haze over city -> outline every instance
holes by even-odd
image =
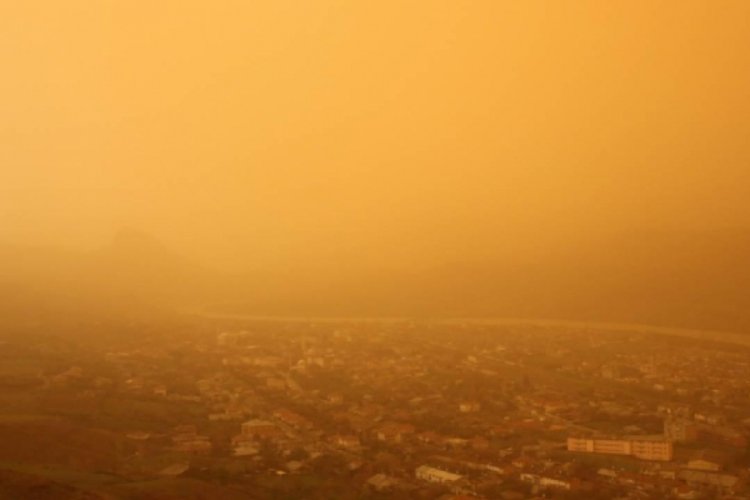
[[[750,476],[750,407],[745,403],[750,306],[750,2],[740,1],[521,2],[500,0],[399,2],[194,0],[146,2],[28,0],[0,5],[0,447],[0,499],[423,498],[744,498]]]

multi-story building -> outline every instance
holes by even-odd
[[[673,446],[672,442],[664,439],[610,439],[588,438],[568,438],[567,443],[567,447],[568,451],[577,452],[620,455],[631,456],[644,460],[671,461],[673,458]]]
[[[698,429],[695,423],[683,418],[675,417],[668,417],[664,422],[664,435],[667,440],[678,442],[683,442],[694,441],[697,437],[698,433]]]
[[[661,439],[644,439],[642,440],[631,440],[631,455],[637,458],[645,460],[668,461],[672,461],[674,454],[673,443],[669,441]]]

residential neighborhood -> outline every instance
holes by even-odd
[[[196,481],[251,498],[276,498],[284,494],[313,498],[709,498],[742,498],[748,494],[750,417],[750,351],[735,345],[648,333],[601,331],[591,328],[418,321],[213,319],[190,316],[171,326],[133,324],[104,339],[69,340],[48,332],[4,340],[2,385],[5,399],[0,436],[7,441],[24,439],[25,449],[50,448],[33,460],[11,447],[3,447],[2,463],[30,461],[40,466],[116,476],[121,483],[156,484],[160,481]],[[132,341],[131,330],[139,330],[139,342]],[[22,373],[23,364],[40,367]],[[89,491],[108,491],[101,485]]]

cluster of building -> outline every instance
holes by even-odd
[[[448,323],[378,322],[279,322],[232,319],[202,322],[191,331],[152,337],[150,343],[100,351],[99,358],[43,374],[40,393],[70,391],[83,406],[114,396],[123,405],[109,410],[129,417],[97,423],[123,435],[121,474],[213,475],[249,489],[254,477],[267,476],[293,485],[310,475],[327,478],[332,483],[383,494],[462,496],[472,498],[533,498],[568,491],[603,491],[620,498],[700,498],[707,495],[738,495],[748,493],[746,478],[750,467],[746,438],[750,433],[750,401],[740,395],[750,390],[750,356],[740,350],[686,339],[588,329]]]

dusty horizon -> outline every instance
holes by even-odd
[[[525,1],[521,0],[155,0],[0,0],[0,393],[0,499],[59,500],[267,500],[650,499],[750,498],[750,0]]]
[[[0,24],[8,41],[0,55],[8,71],[0,86],[0,106],[4,111],[0,140],[0,241],[87,248],[105,244],[120,226],[133,227],[154,235],[187,256],[225,270],[259,268],[427,268],[450,262],[522,257],[541,248],[552,253],[615,235],[644,230],[678,232],[749,226],[749,210],[750,67],[743,48],[750,45],[747,2],[724,2],[713,8],[702,2],[605,4],[587,1],[574,6],[499,2],[355,5],[331,0],[312,3],[162,2],[158,5],[39,1],[5,6]]]

